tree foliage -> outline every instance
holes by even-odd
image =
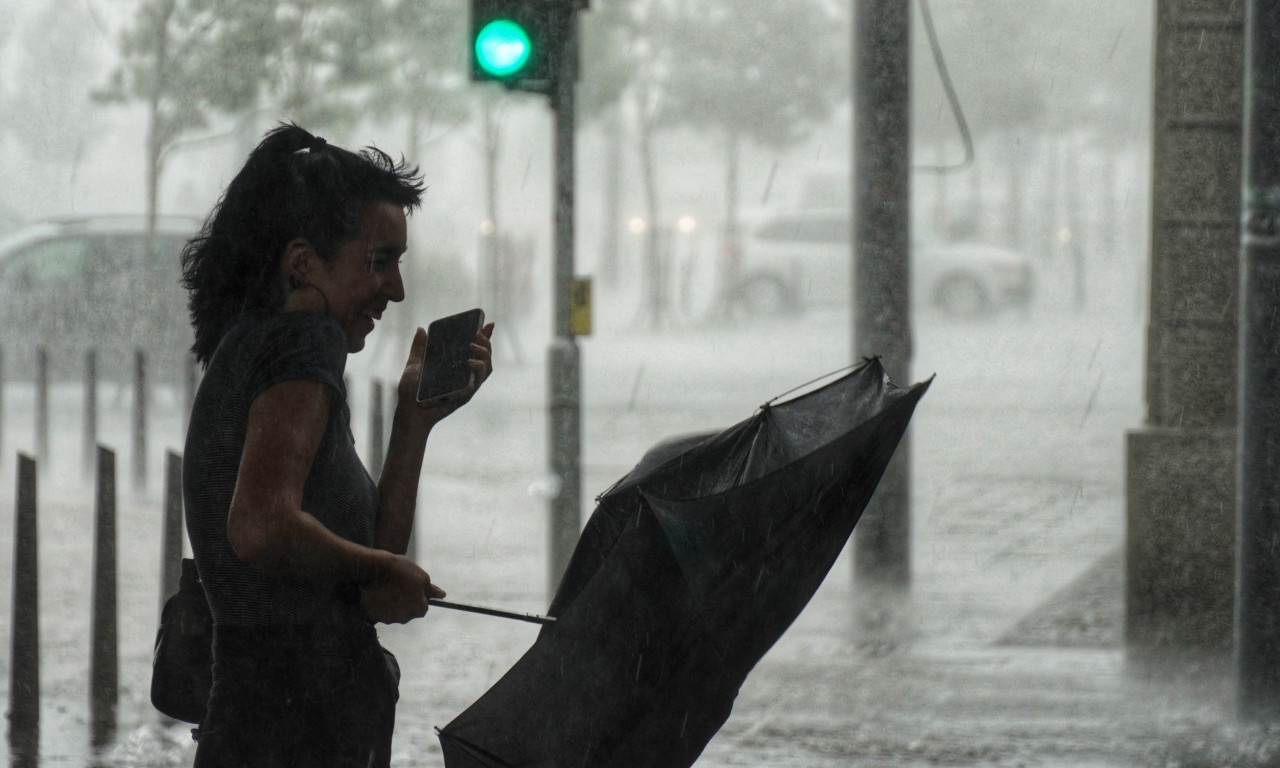
[[[466,50],[466,4],[445,0],[401,0],[387,10],[388,30],[380,48],[386,63],[369,94],[368,105],[373,114],[380,116],[406,116],[410,121],[411,145],[416,145],[422,133],[428,134],[437,126],[449,127],[461,124],[471,116],[475,95],[471,90],[467,70],[469,61]]]
[[[631,50],[638,36],[632,14],[633,5],[625,0],[594,0],[589,10],[580,15],[580,78],[577,103],[579,115],[587,122],[591,122],[612,111],[621,103],[630,84],[637,64],[638,52]]]
[[[466,51],[466,4],[442,0],[401,0],[387,11],[389,29],[381,48],[389,64],[385,72],[390,78],[378,83],[376,101],[380,107],[390,110],[406,106],[408,102],[430,102],[443,98],[456,101],[459,93],[467,86],[466,68],[469,62]]]
[[[847,26],[834,7],[820,0],[636,0],[597,0],[584,18],[584,113],[591,115],[628,94],[639,99],[641,112],[657,129],[687,126],[740,133],[768,146],[784,147],[799,140],[847,97],[849,80]]]
[[[71,162],[82,149],[82,145],[97,127],[84,83],[96,65],[95,53],[90,43],[93,33],[87,11],[78,5],[55,3],[44,6],[35,16],[31,33],[10,38],[17,52],[12,91],[0,90],[0,111],[6,116],[2,123],[3,129],[11,133],[29,155],[57,162]],[[10,29],[0,32],[0,43],[10,36]],[[7,12],[17,13],[15,7]]]
[[[205,127],[215,112],[235,112],[254,106],[266,80],[267,54],[276,46],[274,9],[270,3],[227,0],[142,0],[132,25],[122,32],[119,42],[120,61],[97,96],[107,102],[143,101],[151,105],[153,126],[152,145],[164,148],[185,132]]]
[[[1149,105],[1150,49],[1154,15],[1151,0],[1117,3],[1106,0],[1044,0],[1031,9],[1023,0],[985,0],[981,3],[929,1],[946,63],[975,136],[1028,129],[1040,132],[1058,132],[1079,129],[1096,131],[1102,137],[1134,136],[1146,122]],[[917,84],[917,133],[927,141],[951,135],[955,130],[948,116],[937,112],[938,75],[919,22],[913,28],[913,75]]]
[[[108,101],[149,101],[157,113],[156,140],[164,146],[186,132],[206,127],[214,114],[238,114],[254,109],[269,110],[316,129],[344,133],[372,107],[405,101],[406,92],[430,78],[422,74],[439,46],[430,40],[430,25],[443,16],[441,2],[382,2],[352,3],[345,0],[142,0],[133,24],[120,37],[121,62],[99,95]]]
[[[692,0],[677,0],[657,6],[654,21],[656,35],[670,51],[663,122],[682,123],[739,134],[768,147],[785,148],[805,138],[811,129],[827,119],[835,107],[847,99],[849,81],[847,29],[832,8],[814,0],[735,0],[731,3],[705,3]]]

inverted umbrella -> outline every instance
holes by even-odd
[[[602,496],[583,532],[548,612],[557,619],[542,628],[534,645],[489,691],[439,732],[447,768],[688,767],[728,717],[738,691],[750,670],[800,613],[833,565],[871,496],[929,382],[904,389],[894,385],[874,358],[828,385],[780,404],[767,404],[749,418],[720,433],[662,443]]]

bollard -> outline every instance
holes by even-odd
[[[40,745],[40,597],[36,529],[36,462],[31,457],[18,454],[18,497],[13,529],[13,620],[9,660],[9,749],[14,764],[35,765]]]
[[[162,612],[166,600],[178,591],[181,573],[183,522],[182,467],[182,456],[172,451],[166,451],[166,472],[165,501],[162,526],[162,534],[160,608]]]
[[[380,478],[384,459],[384,406],[383,385],[380,379],[373,378],[371,382],[369,419],[370,423],[369,436],[369,470],[372,477],[376,480]]]
[[[116,482],[115,455],[110,449],[98,446],[98,461],[91,619],[90,700],[91,743],[96,749],[109,743],[115,731],[118,690],[117,575],[116,550]]]
[[[97,442],[97,403],[98,379],[96,350],[91,348],[86,353],[84,387],[82,453],[82,476],[88,478],[93,471]]]
[[[147,395],[146,362],[144,350],[138,349],[135,353],[133,426],[132,433],[132,472],[133,486],[135,490],[145,489],[147,478]]]
[[[37,517],[36,498],[37,484],[35,460],[21,453],[18,457],[14,549],[14,572],[12,606],[9,707],[8,716],[9,727],[8,736],[12,765],[34,766],[38,755],[40,707],[38,583]]]
[[[50,428],[49,415],[49,397],[48,357],[46,347],[39,346],[36,353],[35,411],[35,440],[37,465],[41,471],[46,473],[50,470],[49,437]]]

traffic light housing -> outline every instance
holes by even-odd
[[[564,0],[471,0],[471,24],[470,51],[472,81],[499,81],[511,89],[549,93],[557,70],[558,58],[563,47],[570,12],[569,3]]]

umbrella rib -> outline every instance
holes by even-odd
[[[767,407],[790,394],[830,377],[840,374],[871,363],[879,358],[869,357],[864,357],[862,362],[851,364],[825,373],[809,381],[794,387],[772,398],[765,403],[763,407]]]

